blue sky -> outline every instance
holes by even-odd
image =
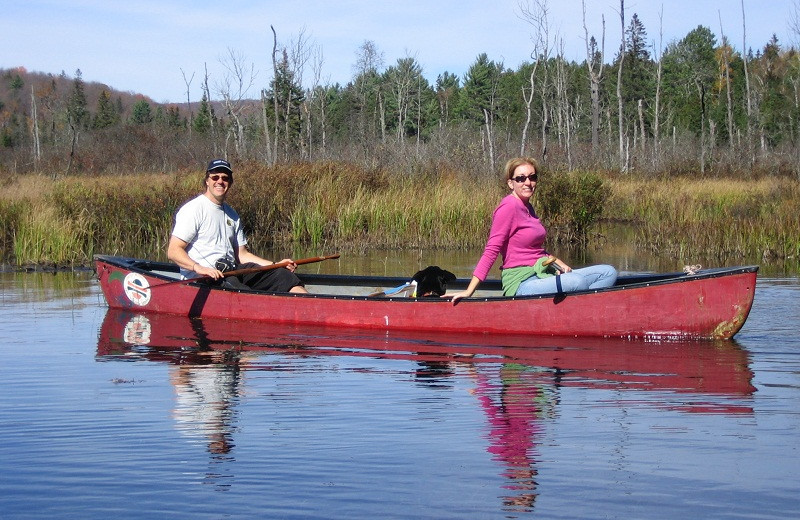
[[[182,71],[191,79],[190,98],[198,101],[204,68],[208,68],[212,94],[225,75],[222,61],[232,50],[258,73],[251,93],[254,98],[271,78],[272,25],[277,31],[279,43],[288,44],[302,34],[322,51],[321,79],[326,83],[347,83],[352,77],[357,51],[366,39],[374,42],[387,67],[406,56],[416,57],[429,81],[446,71],[462,76],[480,52],[514,69],[531,56],[533,27],[520,17],[520,0],[405,0],[401,2],[306,0],[217,1],[201,0],[0,0],[3,29],[0,33],[0,68],[23,66],[30,71],[72,75],[79,68],[85,81],[99,81],[119,90],[145,94],[158,102],[184,102],[187,88]],[[721,15],[724,33],[738,51],[743,47],[742,0],[626,0],[626,26],[635,12],[646,28],[650,42],[657,48],[663,8],[663,45],[680,38],[699,25],[708,26],[719,38]],[[795,42],[799,38],[788,28],[797,0],[744,0],[748,48],[761,49],[774,32],[784,46]],[[563,43],[565,57],[579,61],[586,58],[581,0],[548,0],[550,36]],[[601,15],[605,17],[607,62],[611,60],[620,43],[619,0],[586,0],[588,30],[599,40],[602,33]],[[535,0],[521,0],[533,6]]]

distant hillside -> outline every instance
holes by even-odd
[[[34,71],[32,72],[21,66],[13,69],[0,69],[0,99],[17,101],[24,114],[29,112],[31,87],[36,93],[54,88],[56,97],[68,96],[74,85],[75,76],[63,72],[56,74]],[[120,101],[123,108],[128,111],[137,101],[144,100],[154,106],[159,105],[150,98],[141,94],[121,91],[102,83],[84,81],[84,87],[88,106],[92,111],[97,104],[101,91],[106,90],[114,102]]]

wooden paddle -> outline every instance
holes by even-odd
[[[223,278],[271,270],[288,266],[290,262],[277,262],[269,265],[245,268],[223,272]],[[319,262],[327,260],[340,258],[340,254],[308,258],[295,260],[294,263],[297,265]],[[198,277],[179,280],[151,286],[150,289],[154,288],[178,284],[184,284],[206,279],[212,279],[208,275]]]

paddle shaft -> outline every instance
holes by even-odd
[[[223,272],[223,278],[271,270],[288,266],[290,262],[277,262],[269,265],[245,268]],[[321,256],[295,260],[294,263],[297,265],[319,262],[327,260],[340,258],[340,254],[333,254],[335,255]],[[151,289],[164,286],[184,283],[189,283],[212,278],[206,275],[200,277],[184,279],[151,286]]]
[[[277,262],[269,265],[245,268],[224,272],[223,273],[223,277],[235,276],[270,270],[288,266],[290,262]],[[331,259],[339,258],[340,254],[335,254],[327,256],[314,257],[296,260],[293,262],[297,265],[319,262]]]

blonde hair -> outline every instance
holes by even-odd
[[[507,161],[504,169],[505,173],[505,177],[507,180],[513,178],[514,172],[518,167],[526,164],[532,166],[537,174],[539,173],[539,166],[536,160],[532,158],[526,157],[516,157],[518,158],[513,158]]]

